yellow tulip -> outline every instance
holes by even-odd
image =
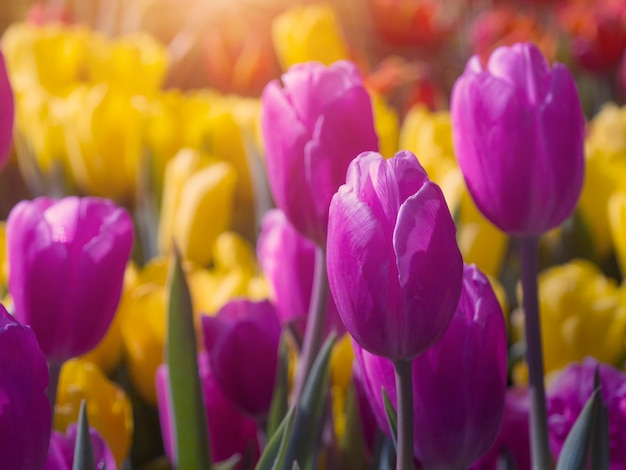
[[[608,213],[612,239],[618,264],[623,277],[626,277],[626,193],[622,192],[615,192],[609,200]]]
[[[2,40],[2,48],[7,58],[7,63],[13,86],[18,91],[30,90],[33,86],[38,85],[55,95],[64,96],[80,82],[85,80],[87,61],[91,43],[91,35],[88,30],[80,27],[67,27],[57,24],[51,24],[40,27],[26,24],[17,24],[8,29]]]
[[[85,399],[87,406],[87,415],[91,426],[97,429],[108,444],[119,466],[128,455],[132,439],[133,427],[133,420],[131,404],[124,391],[116,384],[108,380],[100,370],[93,363],[77,359],[65,362],[61,370],[54,416],[54,429],[64,433],[69,424],[77,421],[81,401]]]
[[[372,100],[372,105],[375,124],[375,128],[379,141],[379,150],[383,157],[388,158],[392,157],[398,150],[399,128],[397,113],[386,103],[383,97],[376,93],[370,92]]]
[[[602,109],[590,122],[588,136],[586,140],[586,161],[585,180],[578,207],[592,237],[596,254],[602,258],[610,254],[611,248],[611,231],[608,219],[608,202],[613,193],[618,190],[626,192],[626,107],[619,107],[609,102]]]
[[[346,334],[337,341],[333,348],[330,361],[330,387],[332,398],[332,404],[335,432],[339,442],[345,431],[346,418],[345,413],[347,394],[351,383],[352,375],[352,365],[354,358],[354,354],[350,335]]]
[[[65,131],[70,166],[77,182],[83,191],[96,196],[105,197],[123,202],[132,200],[137,177],[139,159],[143,149],[141,134],[143,114],[128,94],[121,93],[102,83],[94,86],[77,88],[68,98],[69,116]]]
[[[595,265],[587,261],[575,260],[565,265],[551,268],[539,275],[539,297],[545,370],[546,374],[564,367],[569,363],[580,361],[587,356],[591,356],[602,362],[617,365],[624,355],[624,338],[626,331],[626,303],[623,294],[615,281],[604,277]]]
[[[128,94],[135,94],[152,95],[161,89],[169,64],[169,57],[164,46],[151,36],[144,33],[137,33],[113,39],[94,34],[93,43],[90,53],[89,71],[93,82],[104,82],[116,89]]]
[[[165,344],[167,295],[165,285],[160,285],[149,283],[137,287],[121,300],[119,311],[121,318],[121,332],[127,354],[126,358],[129,375],[134,387],[142,398],[150,404],[156,405],[155,374],[159,365],[163,363],[163,349]]]
[[[159,246],[162,253],[169,253],[174,240],[184,258],[200,265],[206,265],[210,262],[212,245],[219,235],[230,226],[232,215],[233,197],[236,181],[236,174],[231,165],[208,157],[190,149],[183,149],[167,165],[165,174],[164,191],[159,229]]]
[[[309,5],[305,6],[294,6],[276,17],[272,25],[272,39],[277,56],[282,68],[286,70],[294,64],[311,61],[317,61],[327,65],[342,59],[348,59],[348,49],[341,34],[339,23],[337,18],[331,7],[327,5]]]

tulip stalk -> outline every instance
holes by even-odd
[[[48,366],[49,376],[49,382],[48,386],[46,390],[46,396],[47,396],[51,406],[52,416],[54,417],[56,401],[58,387],[60,375],[63,363],[50,362]]]
[[[538,470],[548,470],[552,467],[548,439],[547,417],[545,400],[544,373],[542,348],[539,315],[537,278],[538,270],[538,236],[520,237],[521,277],[523,292],[523,306],[525,314],[526,351],[529,376],[531,446],[533,469]]]
[[[308,375],[313,363],[320,348],[323,330],[325,323],[329,290],[328,276],[326,265],[326,249],[320,245],[316,246],[314,279],[310,305],[308,315],[307,326],[305,332],[298,370],[294,386],[294,392],[293,396],[294,404],[298,402]]]
[[[412,361],[402,360],[396,360],[394,364],[396,386],[397,406],[397,449],[396,470],[414,470],[413,443],[414,431],[413,424],[413,407],[412,372]]]

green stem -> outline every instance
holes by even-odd
[[[548,441],[547,419],[544,384],[544,373],[539,312],[537,278],[538,270],[538,236],[520,237],[521,277],[523,293],[523,304],[525,315],[526,350],[529,378],[531,450],[534,470],[551,470],[552,464]]]
[[[413,470],[414,466],[413,437],[414,433],[413,426],[413,400],[412,377],[412,361],[400,360],[396,360],[394,364],[396,386],[397,406],[397,451],[396,470]]]
[[[46,394],[51,405],[51,410],[53,419],[54,421],[55,408],[57,395],[57,391],[59,382],[60,374],[62,367],[63,363],[48,363],[49,377],[49,382],[48,386],[46,390]]]
[[[323,329],[326,318],[327,304],[329,292],[329,287],[326,266],[326,249],[320,246],[316,246],[315,269],[311,300],[307,321],[300,361],[295,380],[293,398],[295,404],[299,401],[305,383],[313,363],[321,346]]]

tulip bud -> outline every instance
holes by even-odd
[[[495,49],[485,69],[476,55],[470,59],[463,74],[457,81],[452,92],[451,111],[455,151],[469,190],[477,206],[488,219],[504,232],[516,235],[538,235],[559,225],[573,212],[581,191],[584,173],[584,119],[575,83],[566,67],[558,63],[551,69],[539,50],[532,44],[527,43]]]
[[[263,218],[261,231],[258,241],[257,248],[259,262],[271,288],[273,294],[272,299],[276,306],[276,311],[282,324],[292,324],[300,334],[304,333],[312,293],[315,262],[315,244],[296,231],[286,218],[282,211],[275,209],[269,211]],[[345,328],[339,316],[332,294],[328,299],[325,332],[336,331],[338,335],[343,335]]]
[[[218,386],[210,366],[208,354],[201,352],[198,356],[198,365],[209,429],[211,456],[214,462],[220,462],[226,460],[236,454],[245,455],[247,451],[252,450],[253,464],[259,457],[259,448],[257,438],[257,425],[255,421],[242,415],[232,404]],[[159,414],[165,452],[170,461],[175,461],[176,451],[172,433],[173,429],[170,425],[172,418],[171,400],[168,388],[168,367],[164,365],[158,369],[156,376],[156,385],[158,400]]]
[[[458,303],[462,283],[463,261],[455,239],[455,226],[440,188],[428,179],[426,173],[412,153],[404,150],[388,160],[373,152],[362,153],[349,166],[346,182],[333,198],[330,208],[327,252],[327,264],[330,287],[341,317],[349,333],[366,351],[394,360],[412,360],[436,343],[446,329]]]
[[[243,299],[230,301],[214,316],[202,316],[202,328],[205,347],[208,353],[215,380],[226,396],[240,410],[253,417],[262,417],[268,413],[274,388],[281,328],[275,311],[270,301],[253,302]]]
[[[601,387],[601,397],[608,410],[609,428],[608,432],[610,463],[610,468],[615,470],[621,469],[626,461],[626,410],[624,406],[626,399],[626,374],[622,371],[589,357],[580,363],[571,364],[550,382],[546,394],[550,447],[553,454],[557,460],[566,438],[587,401],[595,388],[594,381],[596,369],[598,369]]]
[[[474,266],[464,266],[463,288],[457,310],[443,336],[433,347],[412,361],[414,417],[414,455],[426,468],[441,469],[467,468],[491,447],[499,431],[504,410],[506,383],[506,333],[501,309],[487,278]],[[355,356],[365,380],[367,392],[380,427],[389,435],[389,428],[383,403],[382,390],[384,387],[394,407],[396,402],[396,389],[393,363],[384,358],[369,353],[355,343]]]
[[[328,67],[312,62],[294,66],[282,76],[282,89],[279,81],[272,81],[266,87],[262,96],[261,127],[265,146],[268,180],[277,206],[282,209],[293,226],[306,237],[321,245],[325,245],[328,220],[328,208],[333,195],[345,180],[346,170],[351,160],[362,151],[378,150],[378,140],[375,132],[371,101],[355,65],[346,61],[338,61]]]
[[[126,265],[131,251],[133,235],[132,221],[127,212],[109,201],[90,197],[84,198],[69,197],[59,200],[44,198],[21,202],[12,209],[7,222],[7,242],[10,271],[9,288],[14,302],[16,319],[32,327],[43,351],[49,361],[58,364],[93,349],[104,336],[113,318],[120,299]]]
[[[46,393],[49,379],[45,358],[38,345],[36,337],[30,328],[20,325],[0,304],[0,382],[2,405],[0,416],[0,454],[2,458],[2,467],[9,469],[35,469],[42,468],[46,458],[51,426],[51,413],[50,406]]]

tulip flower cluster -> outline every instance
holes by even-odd
[[[327,3],[233,0],[228,8],[197,0],[129,0],[123,9],[105,1],[63,2],[39,1],[0,36],[0,219],[0,309],[0,467],[10,470],[92,468],[358,469],[363,468],[496,470],[501,469],[626,468],[626,365],[626,215],[625,0],[498,1],[372,0]]]

